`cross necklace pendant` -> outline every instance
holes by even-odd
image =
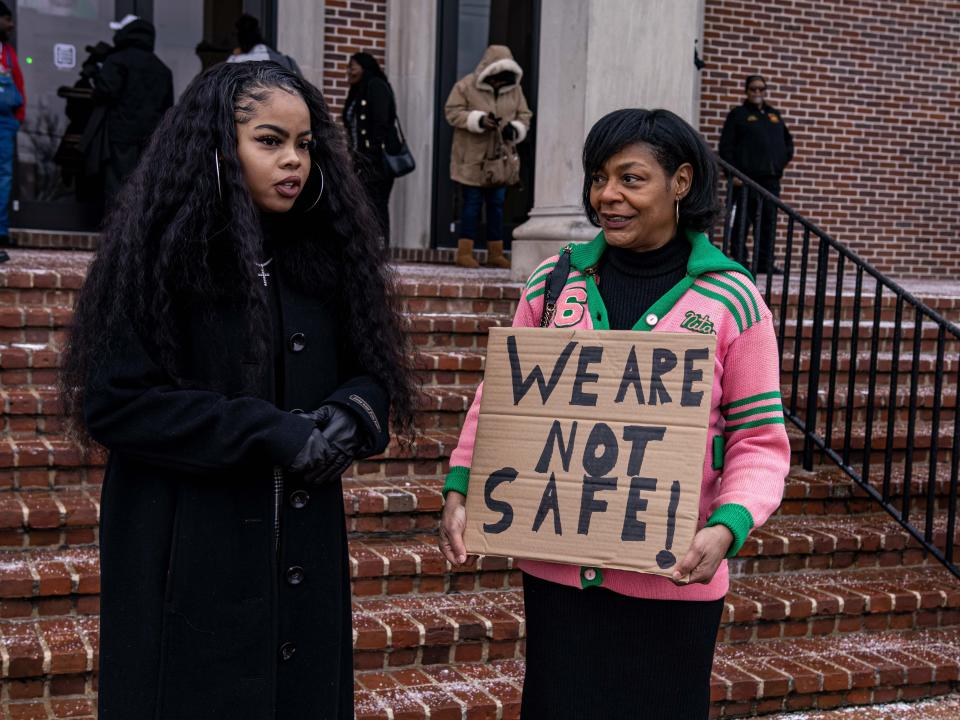
[[[272,258],[270,258],[262,263],[254,263],[259,267],[259,271],[258,275],[262,280],[264,288],[268,286],[268,279],[271,275],[266,271],[266,267],[272,262]]]

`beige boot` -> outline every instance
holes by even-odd
[[[459,266],[474,269],[479,267],[479,263],[473,258],[473,249],[474,241],[466,238],[460,238],[458,241],[457,255],[454,263]]]
[[[489,267],[494,267],[507,269],[511,267],[510,260],[505,257],[503,253],[503,241],[488,241],[487,246],[488,253],[486,265]]]

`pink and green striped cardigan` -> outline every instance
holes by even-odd
[[[727,557],[737,554],[751,529],[762,525],[779,505],[790,459],[780,394],[778,353],[771,314],[745,268],[720,253],[702,233],[687,233],[692,248],[685,277],[638,318],[634,331],[711,333],[717,336],[713,393],[702,482],[698,526],[723,524],[735,537]],[[525,572],[546,580],[583,588],[598,585],[629,596],[654,599],[713,600],[725,596],[729,585],[727,564],[724,560],[710,584],[678,586],[662,576],[520,559],[518,566]],[[588,271],[595,267],[606,247],[602,231],[593,241],[572,246],[570,271],[550,326],[608,330],[607,313],[595,282]],[[467,495],[482,389],[481,383],[467,415],[444,487],[444,495],[451,490]],[[513,321],[513,327],[538,327],[543,310],[545,283],[559,256],[553,256],[541,264],[533,273],[523,291]]]

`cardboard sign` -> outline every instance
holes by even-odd
[[[669,575],[695,535],[711,402],[716,338],[712,335],[696,334],[521,328],[490,328],[485,375],[467,505],[466,548],[471,552]]]

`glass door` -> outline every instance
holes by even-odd
[[[258,17],[268,41],[275,35],[275,0],[17,0],[14,20],[17,28],[13,40],[23,73],[27,100],[26,120],[19,130],[10,224],[16,228],[85,231],[97,230],[102,216],[102,181],[88,173],[79,143],[93,108],[90,83],[80,73],[97,42],[112,43],[113,33],[108,23],[131,13],[153,22],[157,31],[155,53],[173,72],[175,97],[180,95],[192,79],[206,66],[223,60],[233,47],[233,24],[242,11]]]
[[[461,199],[459,189],[450,179],[449,166],[453,132],[444,115],[444,106],[450,91],[457,80],[473,71],[489,45],[496,44],[508,46],[524,72],[521,86],[534,115],[531,131],[518,147],[521,163],[520,184],[507,190],[504,212],[505,244],[509,247],[513,229],[525,221],[533,204],[534,176],[534,153],[536,142],[536,93],[537,89],[540,0],[439,0],[438,17],[439,38],[437,63],[436,112],[434,127],[432,247],[452,247],[457,245]],[[480,238],[484,237],[486,227],[480,226]]]
[[[27,101],[26,118],[17,136],[17,164],[15,169],[11,221],[12,226],[61,230],[77,230],[95,227],[100,216],[96,196],[81,179],[83,159],[77,148],[82,128],[89,113],[89,84],[80,81],[79,72],[89,53],[86,48],[111,39],[109,23],[115,19],[115,0],[18,0],[15,19],[16,29],[15,45],[23,75]]]

